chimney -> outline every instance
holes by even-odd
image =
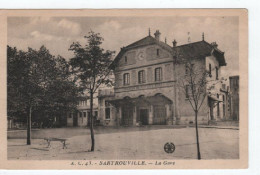
[[[175,40],[171,43],[173,43],[173,47],[176,47],[177,45],[177,41],[174,39]]]
[[[155,34],[154,32],[155,39],[159,42],[160,41],[160,37],[161,33],[160,34],[159,30],[156,30]]]
[[[215,42],[212,42],[211,45],[215,48],[219,47],[217,46],[219,45]]]

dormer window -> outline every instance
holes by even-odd
[[[125,63],[127,63],[127,56],[125,56]]]

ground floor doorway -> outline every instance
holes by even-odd
[[[147,96],[141,95],[135,98],[125,97],[121,99],[119,99],[109,100],[108,102],[112,104],[117,108],[118,112],[118,116],[120,123],[118,124],[122,125],[126,125],[129,126],[137,124],[146,125],[150,124],[159,125],[163,125],[167,124],[167,119],[171,120],[173,118],[173,114],[172,109],[171,107],[173,103],[172,100],[162,94],[157,94],[153,96]]]
[[[148,125],[149,124],[148,121],[149,117],[149,113],[148,109],[140,109],[139,111],[140,121],[142,125]]]
[[[78,126],[78,120],[77,113],[73,113],[73,126]]]
[[[123,106],[122,107],[122,119],[121,124],[124,125],[128,125],[126,126],[130,125],[133,125],[133,106],[131,105],[125,105]]]
[[[166,109],[165,105],[154,105],[153,109],[154,107],[153,113],[154,111],[153,116],[153,124],[159,125],[163,125],[166,124]]]

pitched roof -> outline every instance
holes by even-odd
[[[158,42],[155,38],[149,35],[149,36],[146,37],[141,39],[142,40],[139,40],[123,48],[126,49],[131,49],[137,47],[149,45],[153,44],[157,44],[166,49],[170,51],[170,52],[172,51],[172,47],[165,43],[161,41]]]
[[[200,41],[182,45],[176,47],[172,47],[165,43],[160,41],[158,42],[155,38],[151,36],[147,36],[125,47],[123,47],[114,60],[111,66],[113,67],[123,55],[125,52],[129,50],[137,47],[149,45],[156,44],[169,51],[174,56],[178,55],[179,57],[186,58],[197,58],[202,57],[209,56],[213,54],[217,57],[220,66],[225,66],[226,64],[224,56],[224,52],[221,51],[212,45],[205,41]]]
[[[172,53],[172,47],[165,43],[160,41],[159,42],[153,37],[149,35],[149,36],[143,38],[131,44],[126,46],[126,47],[121,48],[120,52],[118,54],[115,58],[112,65],[110,66],[114,66],[117,61],[118,63],[118,60],[122,57],[125,52],[131,49],[138,47],[145,46],[149,45],[156,44],[167,50],[171,53]]]
[[[224,56],[224,52],[221,51],[207,42],[203,40],[204,41],[200,41],[183,45],[171,48],[173,49],[173,53],[176,57],[177,54],[179,58],[197,58],[202,57],[209,56],[212,54],[214,54],[217,58],[219,62],[220,66],[225,66],[226,64]]]

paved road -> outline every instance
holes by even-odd
[[[55,142],[50,149],[46,149],[46,143],[41,139],[32,139],[32,146],[27,146],[24,139],[8,139],[8,159],[22,159],[37,160],[41,159],[46,160],[76,160],[78,159],[83,160],[106,159],[196,159],[196,147],[195,130],[194,128],[164,129],[160,129],[148,129],[140,131],[122,132],[116,132],[100,133],[95,136],[96,140],[96,147],[95,152],[87,152],[91,145],[91,143],[89,135],[83,135],[70,137],[68,140],[69,144],[68,149],[63,150],[61,144],[62,143]],[[202,159],[239,159],[239,131],[230,129],[200,128],[199,130],[201,151]],[[176,146],[176,151],[172,154],[165,153],[163,147],[166,142],[173,142]]]

